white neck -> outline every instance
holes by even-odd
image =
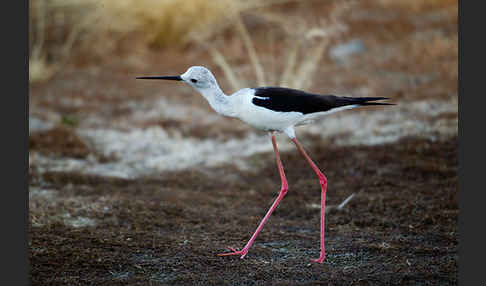
[[[216,112],[225,116],[234,117],[235,113],[233,106],[233,102],[231,96],[225,95],[221,89],[217,85],[213,85],[209,88],[195,88],[207,100],[209,104]]]

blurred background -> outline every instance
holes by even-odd
[[[457,0],[406,0],[339,1],[283,0],[252,1],[222,0],[209,1],[137,0],[30,0],[29,61],[30,96],[29,101],[30,163],[41,169],[72,170],[113,176],[128,177],[197,165],[217,165],[231,157],[244,169],[244,158],[256,153],[272,151],[267,137],[238,121],[220,117],[210,110],[204,99],[187,86],[175,83],[136,81],[135,77],[141,75],[170,75],[183,73],[190,65],[204,65],[214,72],[223,90],[229,94],[243,87],[275,85],[304,89],[312,92],[354,96],[387,96],[398,106],[387,109],[372,108],[348,111],[334,115],[313,126],[298,128],[299,136],[312,136],[337,144],[377,144],[395,141],[404,136],[416,136],[438,138],[457,135],[457,91],[458,69]],[[284,137],[279,142],[284,150],[291,147]]]

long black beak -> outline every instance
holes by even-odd
[[[136,79],[154,79],[169,80],[182,81],[182,78],[179,76],[144,76],[140,77],[136,77]]]

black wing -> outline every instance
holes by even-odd
[[[331,95],[323,95],[308,93],[300,90],[278,87],[261,87],[259,88],[254,88],[255,92],[255,96],[252,100],[253,104],[275,111],[284,112],[299,112],[305,114],[327,111],[339,107],[349,105],[393,105],[388,103],[382,103],[368,102],[370,101],[388,99],[384,97],[360,97],[356,98],[352,97],[343,97]]]

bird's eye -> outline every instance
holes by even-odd
[[[197,83],[197,80],[195,79],[191,79],[191,82],[196,83]]]

